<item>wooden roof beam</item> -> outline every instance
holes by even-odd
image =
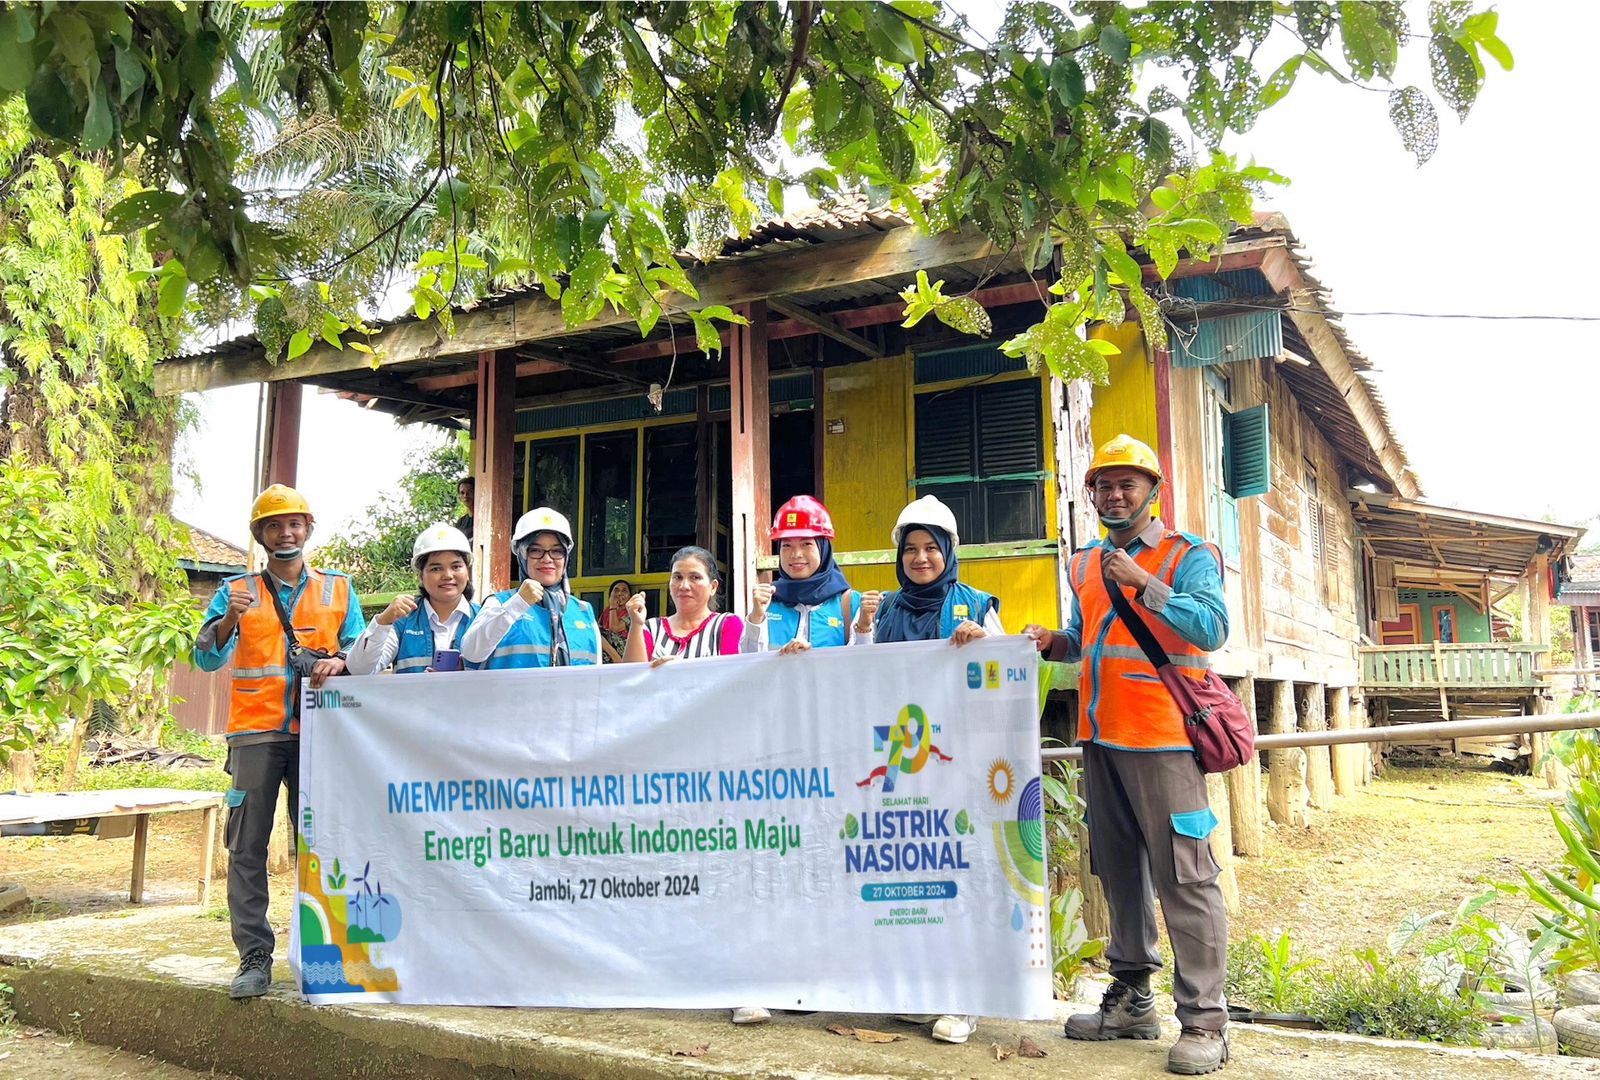
[[[611,308],[578,327],[567,327],[559,303],[537,293],[504,303],[490,303],[455,314],[455,336],[446,337],[435,321],[403,320],[383,330],[373,342],[377,357],[318,343],[294,362],[273,365],[260,350],[227,363],[203,357],[164,360],[156,365],[156,393],[167,395],[260,381],[300,380],[369,367],[375,362],[381,367],[516,348],[530,342],[626,324],[633,316]],[[843,241],[745,258],[718,260],[685,271],[699,294],[696,299],[674,293],[664,297],[663,308],[678,310],[753,302],[777,293],[791,295],[839,287],[934,267],[972,263],[1006,254],[974,229],[929,236],[908,226]]]
[[[813,311],[787,298],[772,297],[767,300],[768,307],[773,310],[810,327],[819,333],[870,358],[881,359],[886,355],[884,350],[872,342],[858,334],[846,329],[828,315]]]

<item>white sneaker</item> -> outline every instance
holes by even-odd
[[[769,1010],[763,1007],[747,1006],[732,1010],[731,1022],[736,1025],[751,1025],[765,1023],[772,1017]]]
[[[934,1024],[932,1030],[932,1038],[937,1041],[955,1044],[964,1044],[976,1030],[977,1017],[967,1016],[946,1015],[939,1018]]]

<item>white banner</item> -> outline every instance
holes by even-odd
[[[1025,638],[1007,636],[957,649],[943,642],[824,649],[797,656],[762,655],[588,668],[339,678],[306,695],[301,743],[299,894],[290,955],[309,1001],[594,1007],[765,1007],[874,1013],[953,1013],[1040,1019],[1052,1014],[1038,726],[1038,657]]]

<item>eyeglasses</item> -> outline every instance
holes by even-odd
[[[535,563],[541,562],[548,558],[551,562],[558,563],[564,562],[566,558],[566,553],[564,549],[560,548],[547,549],[543,548],[529,548],[526,552],[527,558]]]

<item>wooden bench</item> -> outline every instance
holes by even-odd
[[[214,867],[217,824],[226,799],[223,793],[155,788],[131,788],[49,794],[0,794],[0,830],[7,826],[46,825],[53,823],[81,823],[86,830],[89,819],[133,818],[133,862],[129,896],[132,903],[142,903],[150,819],[153,814],[198,811],[205,815],[196,901],[203,907],[209,905],[210,884]]]

